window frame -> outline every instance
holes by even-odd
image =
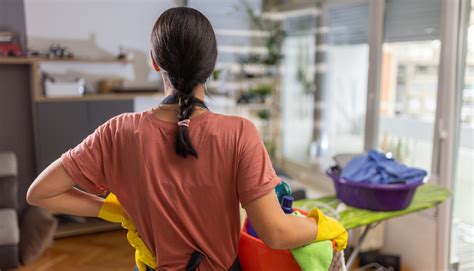
[[[460,134],[460,118],[462,103],[462,93],[464,82],[464,75],[467,40],[467,30],[469,23],[471,0],[454,0],[452,1],[443,1],[440,37],[441,44],[440,63],[438,73],[438,80],[437,103],[433,144],[431,176],[432,181],[453,191],[455,183],[454,179],[456,173]],[[436,263],[437,269],[445,269],[450,267],[452,210],[453,206],[451,198],[447,202],[437,207],[437,214],[436,218],[437,226],[437,256]]]
[[[346,5],[361,4],[369,4],[369,23],[368,28],[369,62],[367,100],[364,133],[364,150],[368,150],[377,146],[378,130],[378,118],[380,89],[382,52],[385,8],[385,0],[320,0],[318,9],[322,11],[317,14],[317,22],[322,22],[326,19],[325,15],[328,9]],[[334,191],[329,182],[326,182],[329,178],[325,176],[324,171],[319,167],[324,166],[320,163],[308,162],[306,163],[297,161],[284,157],[281,152],[279,162],[280,166],[290,175],[293,176],[314,189],[318,189],[325,192],[332,192]],[[326,39],[325,35],[327,31],[324,25],[318,25],[316,28],[316,54],[323,54],[323,56],[318,55],[315,60],[322,60],[322,63],[315,64],[324,66],[325,56]],[[315,126],[313,129],[313,142],[320,140],[325,132],[324,130],[317,130],[322,128],[322,120],[318,120],[319,115],[322,107],[320,106],[314,110]],[[321,77],[321,70],[317,69],[315,76],[315,84],[318,84],[316,80],[323,80]],[[326,179],[322,182],[313,182],[316,177]],[[325,83],[321,81],[319,88]],[[321,102],[315,100],[315,105]],[[317,47],[325,48],[323,50]],[[371,112],[371,114],[366,113]]]
[[[440,36],[441,50],[438,71],[437,99],[436,113],[434,122],[431,175],[430,181],[453,190],[457,154],[459,142],[459,128],[460,110],[462,103],[462,91],[465,54],[468,22],[471,0],[453,0],[451,1],[442,1],[440,28]],[[322,11],[318,16],[324,17],[324,10],[330,7],[359,3],[369,3],[369,63],[367,101],[364,146],[365,150],[377,147],[378,143],[379,129],[380,86],[384,37],[385,11],[385,0],[323,0],[320,2]],[[433,212],[437,223],[437,256],[436,263],[437,269],[444,270],[449,266],[451,221],[452,215],[452,201],[448,200]],[[314,178],[325,178],[324,173],[317,165],[309,163],[301,163],[282,157],[282,166],[289,174],[301,179],[307,186],[325,191],[332,191],[325,181],[314,182]]]

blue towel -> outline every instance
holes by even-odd
[[[363,182],[377,184],[406,183],[408,184],[417,182],[423,179],[427,175],[426,171],[421,169],[408,167],[398,162],[389,156],[374,150],[370,150],[367,155],[357,156],[352,159],[342,171],[341,177],[349,181],[358,182]]]

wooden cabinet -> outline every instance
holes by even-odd
[[[95,129],[109,119],[115,116],[125,112],[134,112],[134,104],[133,100],[121,100],[119,101],[95,101],[87,102],[87,109],[88,121],[89,125],[88,127],[90,132],[94,131]]]
[[[47,97],[42,94],[41,77],[41,63],[48,63],[101,63],[111,63],[126,64],[127,61],[112,59],[52,59],[37,57],[0,57],[0,150],[6,150],[13,151],[17,154],[19,162],[19,187],[20,211],[26,206],[25,198],[27,189],[36,176],[46,167],[63,153],[78,144],[100,125],[112,117],[122,113],[134,111],[134,98],[139,97],[162,97],[158,93],[140,93],[118,94],[117,93],[88,95],[79,97]],[[112,223],[93,218],[71,218],[60,222],[55,237],[62,237],[121,228],[120,224]]]
[[[37,122],[37,142],[36,146],[37,158],[37,168],[39,173],[53,161],[59,157],[64,152],[80,143],[84,138],[95,130],[100,125],[112,117],[120,114],[124,112],[133,112],[133,100],[123,100],[115,101],[111,100],[109,101],[89,101],[85,102],[81,101],[63,102],[45,102],[36,104]]]
[[[86,103],[78,102],[70,102],[68,103],[43,103],[37,104],[37,143],[36,150],[38,159],[37,164],[38,173],[40,172],[61,154],[69,148],[78,144],[88,132]]]

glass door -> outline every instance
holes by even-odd
[[[451,263],[454,270],[474,270],[474,214],[473,210],[474,206],[474,105],[474,18],[474,6],[471,4],[469,23],[467,30],[467,37],[466,56],[464,62],[464,77],[461,83],[461,106],[459,130],[459,140],[456,160],[457,162],[456,166],[452,216],[451,239]]]
[[[282,93],[281,97],[282,113],[282,132],[283,158],[299,165],[310,166],[317,164],[322,168],[326,168],[333,155],[340,153],[358,153],[364,151],[364,134],[365,128],[369,50],[368,40],[369,24],[369,1],[348,1],[334,3],[326,0],[321,7],[322,12],[318,20],[313,19],[311,27],[305,31],[301,29],[309,19],[300,18],[298,23],[286,20],[284,24],[287,36],[283,44],[282,79]]]
[[[365,124],[367,103],[367,89],[369,62],[369,24],[370,6],[368,1],[350,2],[330,5],[330,0],[324,8],[324,20],[327,28],[324,72],[321,77],[322,100],[320,105],[323,109],[321,116],[321,135],[320,142],[315,138],[321,150],[319,154],[322,162],[331,161],[332,156],[342,153],[360,153],[364,151]]]
[[[438,70],[440,58],[440,29],[441,1],[435,0],[402,1],[386,0],[384,38],[381,73],[379,131],[379,147],[386,152],[392,152],[397,159],[409,165],[429,170],[431,166],[433,134],[436,110],[438,79]]]
[[[437,107],[439,85],[443,84],[440,76],[441,62],[441,51],[444,45],[441,41],[443,5],[443,0],[385,0],[385,10],[380,75],[378,127],[378,141],[377,147],[386,152],[391,152],[396,159],[410,166],[422,168],[431,173],[432,161],[435,154],[434,142],[438,108]],[[436,267],[438,227],[434,213],[419,213],[396,219],[390,220],[385,223],[386,228],[383,251],[388,254],[397,254],[401,256],[403,265],[416,270],[445,270]]]

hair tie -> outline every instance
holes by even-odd
[[[183,127],[189,127],[190,120],[189,119],[185,119],[177,122],[178,126]]]

